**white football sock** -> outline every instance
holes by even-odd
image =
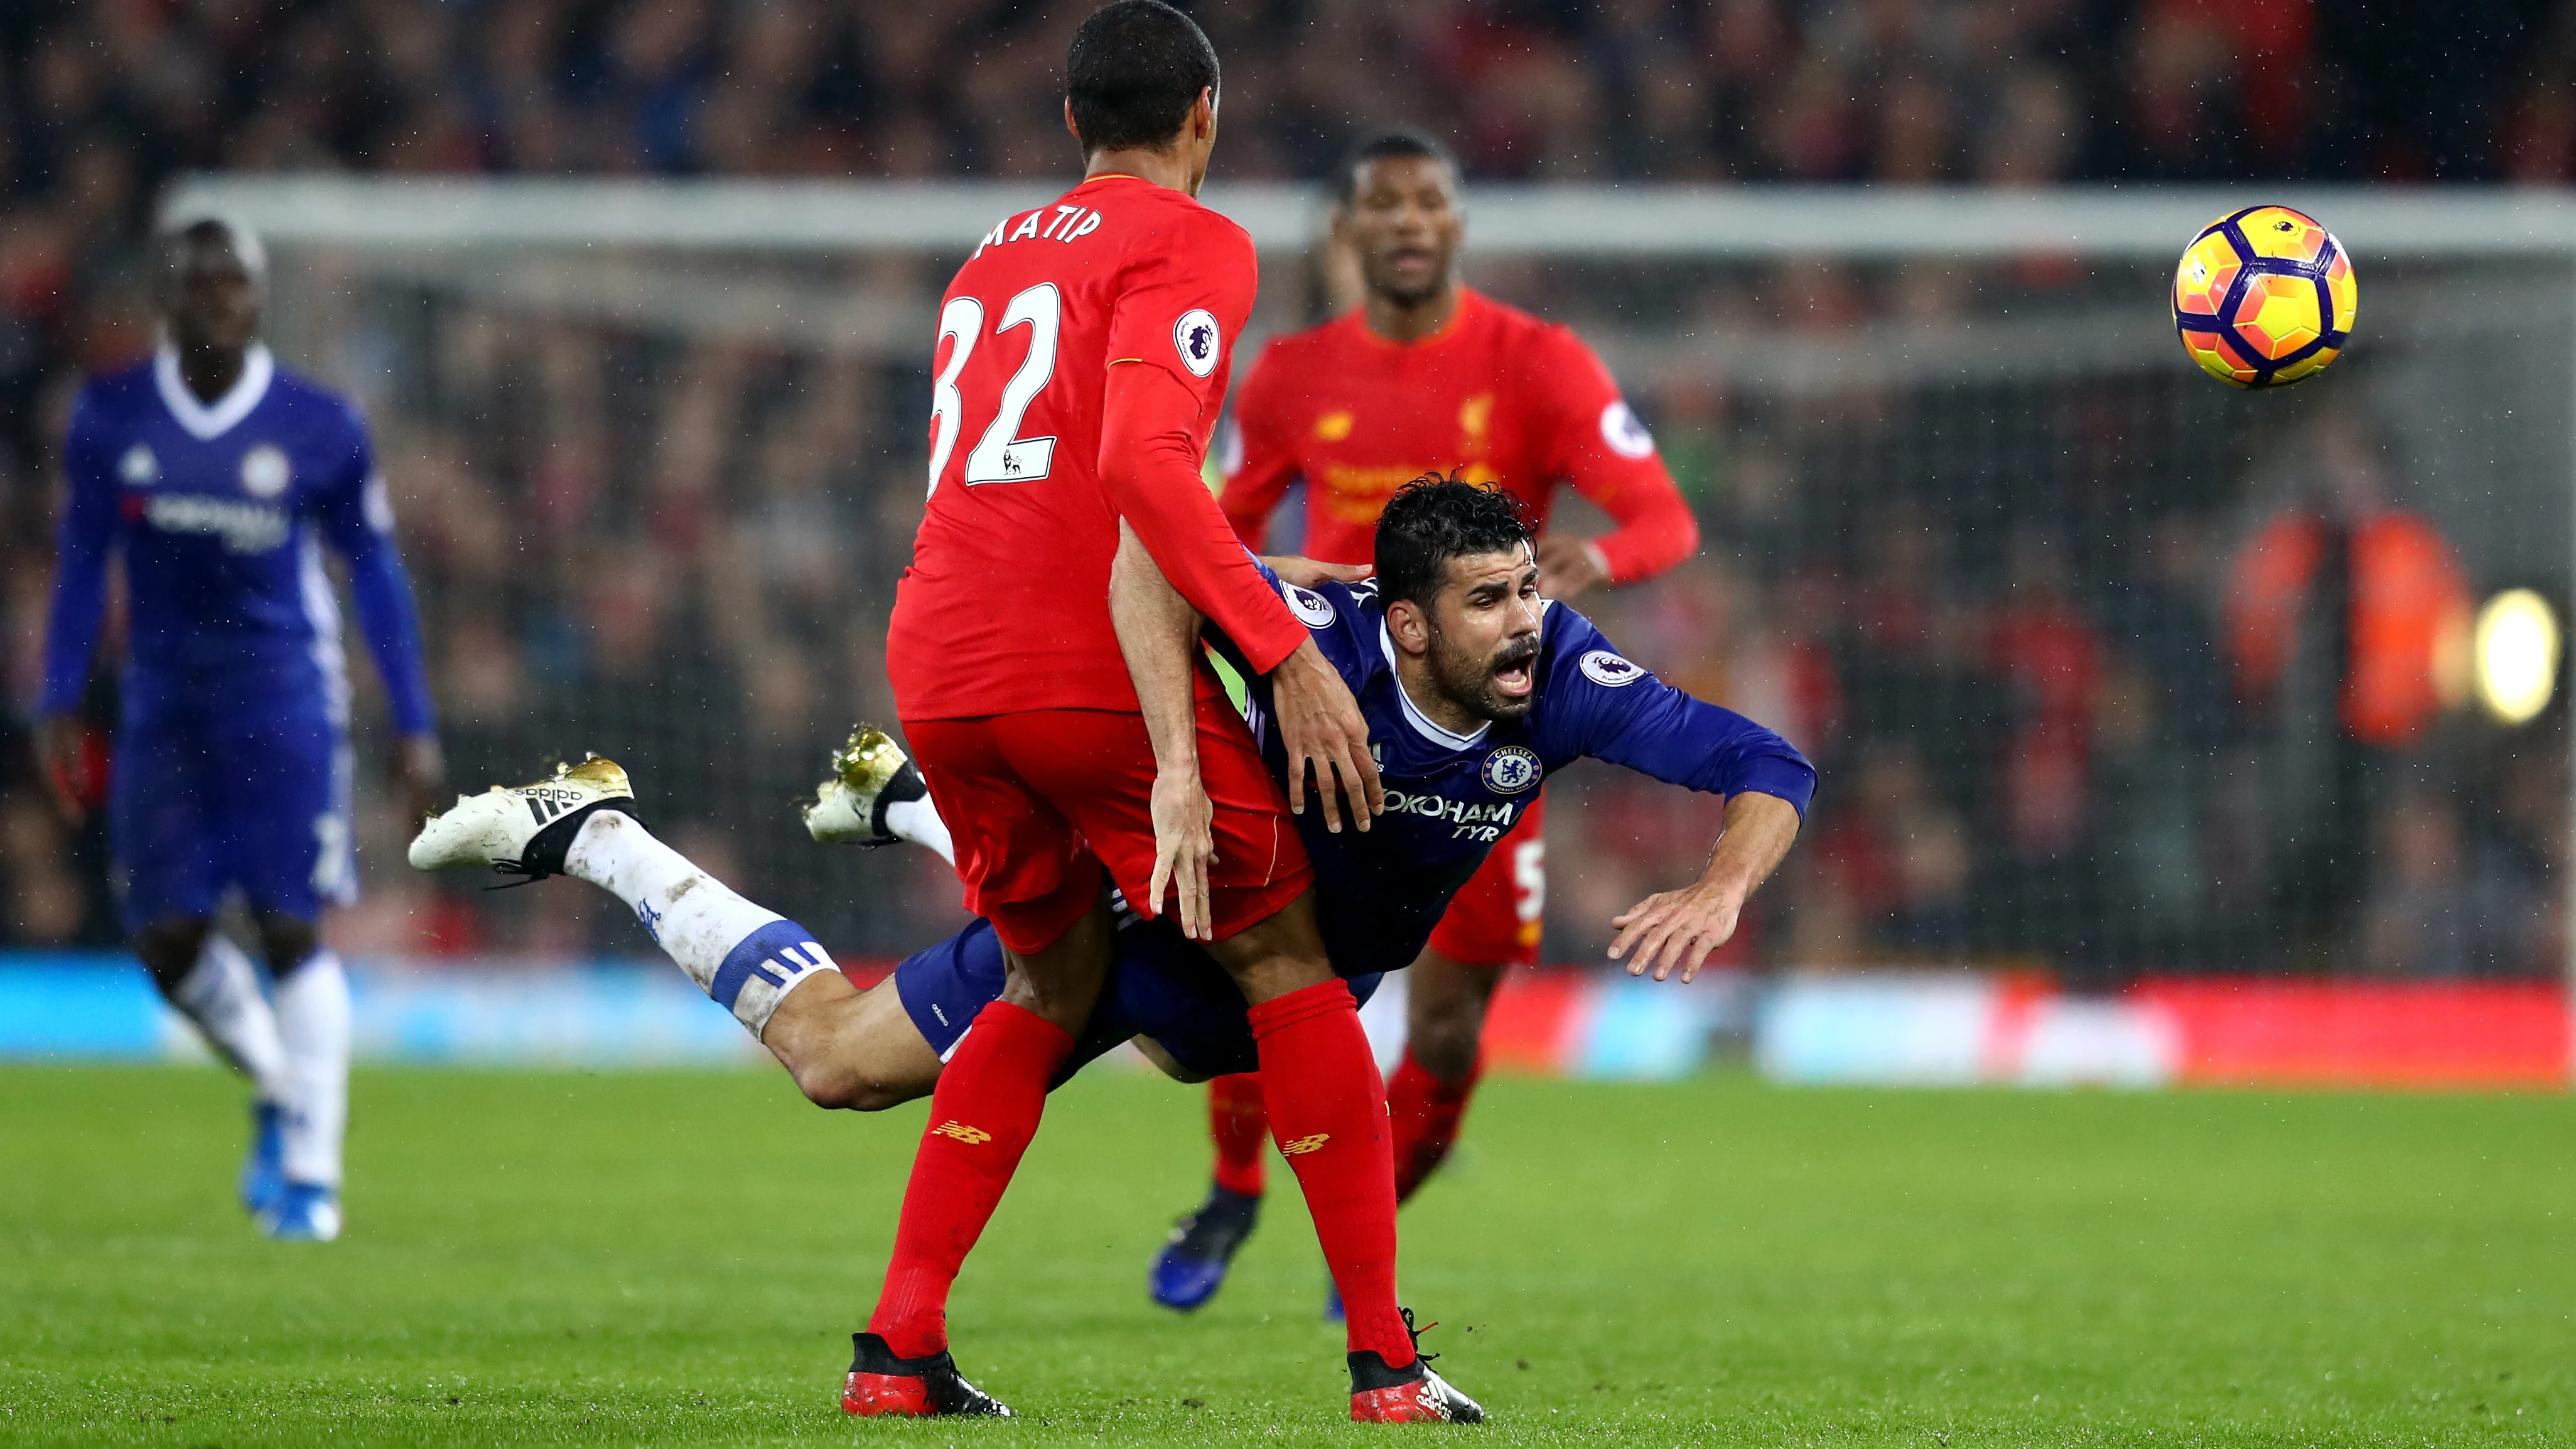
[[[567,851],[564,872],[609,890],[627,904],[658,945],[710,997],[728,1008],[758,1040],[781,1000],[807,979],[836,969],[831,959],[801,926],[741,897],[655,837],[637,820],[620,812],[601,810],[587,819]]]
[[[229,1062],[251,1080],[259,1099],[283,1106],[289,1095],[286,1060],[274,1011],[262,990],[256,966],[239,946],[218,932],[209,931],[194,966],[171,994],[172,1004],[192,1021]]]
[[[930,798],[925,796],[916,800],[889,802],[884,810],[886,829],[898,837],[930,848],[953,866],[955,862],[954,849],[949,831]]]
[[[277,1021],[284,1048],[290,1085],[283,1125],[283,1172],[288,1181],[336,1188],[341,1184],[351,1042],[351,1005],[348,981],[339,957],[322,948],[277,981]]]

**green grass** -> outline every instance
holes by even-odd
[[[1016,1424],[851,1424],[835,1408],[848,1337],[872,1300],[920,1111],[865,1118],[806,1109],[779,1075],[363,1072],[356,1083],[348,1237],[327,1248],[261,1242],[229,1202],[241,1093],[208,1069],[0,1070],[0,1443],[221,1444],[1306,1442],[1428,1432],[1512,1443],[2270,1444],[2571,1443],[2576,1430],[2576,1101],[2557,1098],[1786,1092],[1728,1075],[1671,1088],[1496,1082],[1479,1103],[1462,1159],[1406,1214],[1405,1284],[1453,1378],[1492,1411],[1485,1430],[1363,1431],[1341,1423],[1340,1336],[1316,1321],[1323,1275],[1292,1192],[1281,1194],[1220,1299],[1187,1321],[1149,1306],[1141,1276],[1167,1222],[1199,1189],[1198,1095],[1145,1079],[1100,1073],[1066,1090],[954,1301],[953,1330],[967,1371],[1022,1411]]]

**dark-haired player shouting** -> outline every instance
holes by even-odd
[[[1282,587],[1319,649],[1356,693],[1383,747],[1391,810],[1365,835],[1300,824],[1316,870],[1318,914],[1336,968],[1360,994],[1416,957],[1451,898],[1557,770],[1580,756],[1612,760],[1677,785],[1726,795],[1725,829],[1697,883],[1644,901],[1614,922],[1632,970],[1692,975],[1793,841],[1815,774],[1794,748],[1762,726],[1674,690],[1629,661],[1572,609],[1540,599],[1528,526],[1512,497],[1440,480],[1398,493],[1378,527],[1381,575],[1371,583]],[[572,874],[618,894],[687,974],[759,1037],[818,1105],[877,1110],[928,1092],[967,1028],[1006,989],[1003,951],[985,922],[903,962],[890,981],[864,993],[829,970],[829,959],[801,927],[742,899],[650,835],[632,815],[632,789],[615,765],[597,759],[532,786],[470,798],[428,825],[410,851],[421,868],[492,863],[523,872]],[[1258,1014],[1170,919],[1145,920],[1122,916],[1110,980],[1053,1081],[1128,1038],[1186,1081],[1258,1065]],[[938,849],[947,839],[892,741],[867,733],[843,754],[806,822],[819,840],[909,838]],[[1167,586],[1124,572],[1119,602],[1156,680],[1187,671],[1192,615]],[[1351,1353],[1355,1418],[1383,1417],[1372,1406],[1389,1400],[1427,1405],[1430,1418],[1477,1419],[1482,1411],[1431,1374],[1401,1381],[1366,1351]],[[1269,770],[1283,777],[1291,766],[1267,681],[1253,679],[1243,702]],[[575,804],[556,824],[539,827],[524,800]],[[1211,643],[1239,672],[1249,660],[1229,638]]]
[[[1180,914],[1248,1000],[1278,1129],[1316,1145],[1295,1163],[1328,1265],[1350,1308],[1349,1351],[1373,1356],[1397,1392],[1353,1400],[1366,1417],[1433,1416],[1418,1400],[1426,1381],[1395,1295],[1395,1198],[1383,1091],[1349,992],[1327,963],[1308,896],[1312,872],[1289,816],[1315,764],[1323,815],[1336,829],[1345,787],[1364,830],[1381,804],[1364,723],[1347,689],[1246,555],[1201,482],[1199,470],[1255,290],[1255,253],[1243,230],[1194,201],[1217,135],[1218,59],[1197,26],[1160,0],[1117,0],[1084,21],[1068,48],[1066,118],[1086,157],[1086,179],[1057,201],[999,221],[952,281],[940,309],[930,420],[929,499],[892,617],[886,657],[900,715],[940,814],[956,824],[956,860],[970,908],[991,921],[1010,962],[1005,993],[978,1015],[943,1072],[907,1191],[883,1290],[858,1349],[844,1406],[855,1414],[1000,1413],[949,1361],[945,1309],[951,1286],[1038,1127],[1047,1084],[1073,1051],[1111,961],[1110,880],[1147,912],[1162,908],[1164,871],[1177,873]],[[1296,768],[1285,799],[1211,683],[1177,729],[1148,730],[1108,606],[1110,571],[1124,531],[1270,682]]]
[[[1235,437],[1220,502],[1243,537],[1259,551],[1272,513],[1293,482],[1305,484],[1305,555],[1336,563],[1367,563],[1377,515],[1397,486],[1429,469],[1497,483],[1520,498],[1542,531],[1561,482],[1602,507],[1620,526],[1597,539],[1542,533],[1536,549],[1546,596],[1568,601],[1594,585],[1632,583],[1664,572],[1696,551],[1699,531],[1654,446],[1599,359],[1573,333],[1479,295],[1458,279],[1464,225],[1454,160],[1435,139],[1395,130],[1361,145],[1342,169],[1334,236],[1358,255],[1365,303],[1337,320],[1272,342],[1251,367],[1233,403]],[[1537,963],[1545,887],[1543,811],[1522,811],[1478,876],[1460,891],[1407,982],[1408,1048],[1388,1084],[1400,1202],[1446,1158],[1481,1073],[1485,1008],[1507,968]],[[1270,1127],[1259,1078],[1222,1077],[1209,1088],[1216,1166],[1207,1200],[1182,1219],[1149,1279],[1156,1301],[1191,1310],[1211,1297],[1258,1214]]]

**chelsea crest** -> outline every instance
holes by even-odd
[[[1534,752],[1522,746],[1512,745],[1497,748],[1485,758],[1481,772],[1484,785],[1498,793],[1517,794],[1529,790],[1538,783],[1543,772],[1540,760]]]

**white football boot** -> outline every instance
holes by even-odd
[[[800,816],[814,841],[825,844],[855,843],[871,848],[894,843],[903,838],[888,827],[886,811],[890,805],[926,798],[926,783],[903,749],[879,728],[863,724],[855,727],[847,741],[830,755],[831,776],[819,785],[815,800],[800,807]]]
[[[487,865],[500,873],[539,879],[562,872],[567,851],[588,816],[604,809],[635,815],[634,795],[626,772],[612,761],[591,754],[579,765],[558,764],[552,777],[515,788],[495,786],[480,796],[460,796],[455,807],[429,818],[409,846],[408,857],[413,868],[428,871]]]

